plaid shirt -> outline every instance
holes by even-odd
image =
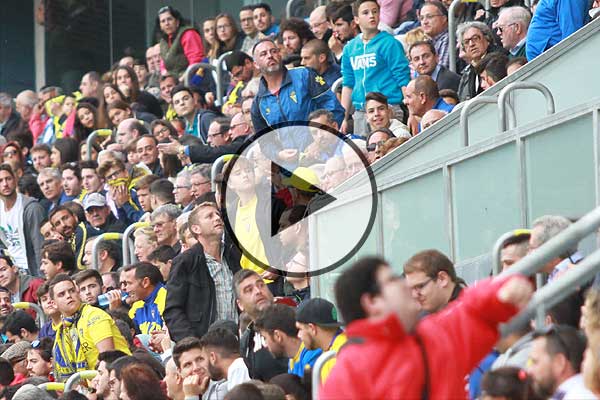
[[[433,39],[433,43],[436,51],[439,57],[439,64],[442,64],[444,67],[449,68],[449,36],[448,29],[438,35]]]
[[[226,320],[237,321],[237,316],[234,293],[232,283],[233,274],[227,265],[225,259],[222,257],[222,262],[218,262],[215,258],[205,252],[205,254],[208,270],[215,284],[216,300],[217,320]]]

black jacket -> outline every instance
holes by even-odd
[[[228,154],[237,154],[248,137],[246,134],[235,138],[231,143],[224,145],[215,147],[203,144],[193,145],[189,147],[189,153],[192,163],[212,163],[221,156]]]
[[[202,245],[198,243],[188,250],[174,258],[172,267],[167,284],[167,293],[166,304],[163,315],[172,339],[176,342],[188,336],[201,337],[206,333],[210,324],[216,320],[216,295],[214,282],[208,270]],[[234,253],[231,245],[225,245],[224,256],[233,274],[240,269],[239,260]]]
[[[274,376],[287,372],[288,365],[288,358],[283,358],[275,359],[266,346],[258,345],[260,349],[256,350],[257,344],[255,343],[256,333],[253,327],[253,322],[251,322],[240,338],[240,352],[248,368],[249,374],[251,378],[260,380],[267,382]]]
[[[458,92],[459,83],[461,78],[459,75],[451,71],[443,66],[439,66],[441,67],[437,77],[437,84],[439,90],[448,89],[455,90],[453,91]]]

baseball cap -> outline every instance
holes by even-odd
[[[87,210],[92,207],[105,207],[107,204],[105,197],[102,194],[98,193],[91,193],[85,197],[83,204],[85,210]]]
[[[298,307],[296,313],[296,321],[302,323],[313,323],[313,324],[325,327],[338,327],[342,325],[337,319],[337,311],[334,305],[330,302],[322,298],[312,298],[301,303]]]
[[[311,193],[315,193],[319,192],[318,185],[320,184],[320,180],[314,171],[307,167],[297,167],[291,176],[283,179],[283,184],[287,186],[291,186],[297,189],[302,191]]]

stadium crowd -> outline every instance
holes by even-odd
[[[223,13],[194,26],[171,5],[156,10],[156,44],[145,50],[145,60],[126,54],[108,71],[90,71],[82,76],[79,91],[71,93],[52,85],[15,94],[0,93],[0,242],[0,400],[53,398],[125,400],[182,399],[311,399],[311,371],[322,352],[340,352],[321,369],[320,397],[335,399],[455,399],[593,399],[600,397],[600,291],[591,282],[546,312],[546,330],[533,329],[529,322],[499,332],[499,328],[527,304],[535,287],[529,279],[518,275],[488,278],[468,288],[447,256],[436,250],[422,250],[403,263],[401,277],[389,266],[403,261],[363,257],[340,274],[334,288],[336,304],[310,294],[307,214],[314,200],[441,120],[459,103],[473,98],[583,26],[598,10],[598,0],[536,1],[528,8],[520,0],[492,0],[487,11],[477,2],[462,2],[457,9],[457,64],[449,65],[448,1],[334,1],[278,23],[268,3],[242,6],[236,16]],[[531,230],[504,244],[502,266],[506,269],[572,224],[562,216],[544,216],[533,222]],[[222,156],[237,154],[270,128],[289,121],[310,121],[310,130],[279,133],[277,144],[225,159],[222,172],[213,177],[212,164]],[[556,280],[584,258],[575,248],[543,266],[549,281]],[[65,394],[37,386],[46,382],[65,382],[76,373],[94,369],[98,374]],[[115,236],[134,224],[133,256],[125,253]],[[215,69],[223,55],[226,93],[219,99]],[[279,246],[272,246],[272,232],[278,232]],[[341,137],[358,153],[336,142]]]

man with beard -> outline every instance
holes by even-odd
[[[253,270],[246,269],[242,269],[234,275],[233,281],[238,307],[250,317],[251,322],[243,333],[240,342],[241,354],[245,361],[251,377],[265,381],[269,380],[274,376],[287,371],[287,364],[286,360],[276,360],[269,351],[262,337],[254,326],[254,322],[258,317],[260,312],[273,304],[273,296],[261,276]]]
[[[38,275],[38,262],[41,257],[40,251],[43,239],[40,232],[41,223],[45,216],[45,211],[40,203],[34,199],[16,192],[17,178],[9,165],[0,165],[0,197],[2,201],[0,205],[0,231],[9,253],[13,258],[17,267],[22,271],[32,275]]]
[[[224,328],[214,328],[206,333],[200,340],[207,365],[207,370],[212,381],[219,381],[225,379],[227,382],[227,390],[229,391],[235,386],[250,380],[248,369],[239,351],[240,347],[238,338],[231,332]]]
[[[269,307],[260,313],[254,324],[255,328],[262,336],[266,340],[266,345],[272,355],[276,358],[282,358],[289,359],[288,366],[288,373],[297,375],[302,378],[305,370],[307,366],[313,367],[315,362],[322,352],[320,348],[308,349],[298,335],[299,331],[296,325],[295,311],[292,307],[282,304],[274,304]]]
[[[76,256],[77,266],[81,269],[83,269],[83,261],[85,242],[91,237],[96,236],[100,233],[92,229],[87,229],[84,223],[79,223],[79,222],[76,216],[69,208],[64,205],[61,205],[54,209],[49,215],[49,219],[55,231],[61,235],[63,239],[69,243]]]

